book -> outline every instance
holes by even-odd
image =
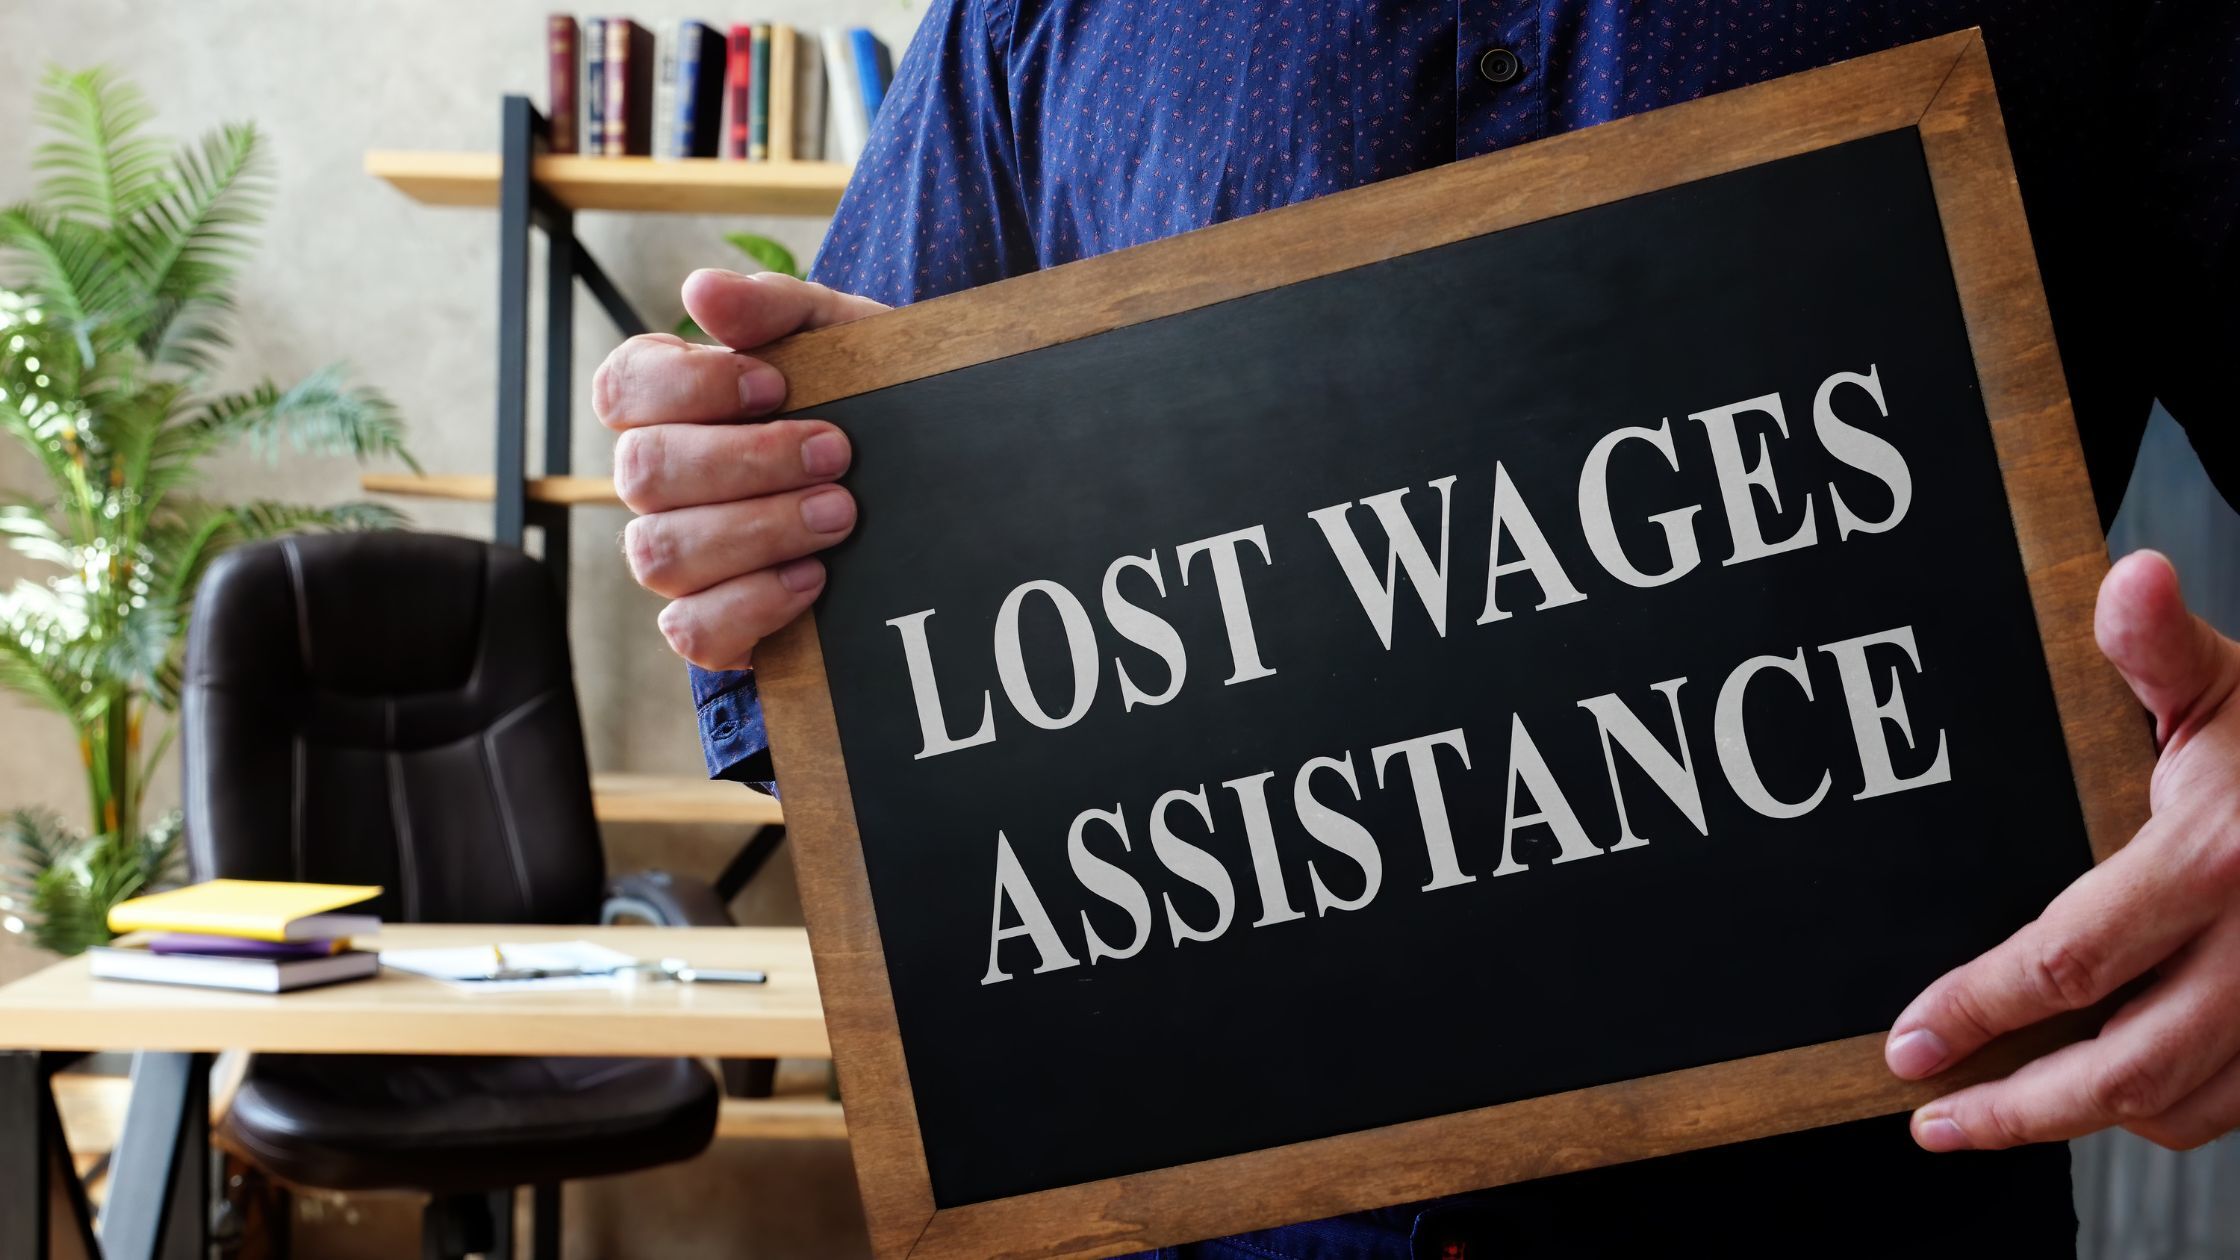
[[[114,906],[108,914],[108,928],[118,934],[143,931],[218,935],[277,942],[346,937],[377,932],[381,923],[377,915],[337,913],[378,896],[383,889],[376,887],[216,879],[165,892],[133,898]]]
[[[580,141],[577,90],[579,70],[579,30],[577,20],[571,16],[556,14],[548,17],[548,95],[547,99],[548,153],[571,154],[578,152]]]
[[[679,74],[680,48],[684,38],[684,20],[665,23],[657,34],[657,69],[653,107],[655,131],[651,155],[659,159],[679,158],[677,94]]]
[[[605,19],[596,17],[584,19],[582,41],[584,74],[582,94],[584,122],[578,134],[582,137],[581,152],[593,155],[605,153],[606,130],[605,90],[606,78],[605,64],[606,52]]]
[[[864,111],[864,99],[858,85],[854,52],[846,30],[826,27],[820,34],[827,87],[827,159],[853,164],[860,157],[868,131],[868,123]]]
[[[744,160],[748,155],[750,117],[753,86],[752,59],[752,27],[744,24],[731,26],[728,37],[728,56],[722,127],[723,139],[719,157]]]
[[[748,160],[765,162],[769,157],[769,106],[771,79],[770,64],[771,25],[758,22],[751,27],[752,90],[750,96]]]
[[[676,93],[673,107],[676,157],[713,157],[717,155],[724,88],[725,40],[721,33],[704,22],[689,20],[681,23],[678,37]]]
[[[850,43],[853,51],[864,107],[866,136],[876,119],[891,73],[888,64],[885,46],[867,29],[859,27],[850,30]]]
[[[271,993],[280,993],[373,976],[379,971],[379,956],[373,952],[348,951],[332,955],[297,959],[217,956],[189,954],[161,954],[138,946],[103,946],[89,950],[90,972],[97,979],[137,981]]]
[[[797,57],[797,35],[790,26],[773,23],[769,29],[769,86],[766,128],[766,136],[769,160],[779,162],[796,160]]]
[[[141,943],[155,954],[187,954],[287,959],[331,956],[348,948],[347,938],[332,938],[274,942],[219,935],[180,933],[154,934]]]
[[[650,155],[652,150],[653,94],[656,60],[652,35],[644,26],[626,18],[608,18],[605,24],[605,62],[603,114],[606,123],[601,150],[607,156]]]
[[[824,78],[824,59],[818,43],[806,34],[797,31],[793,33],[797,56],[796,79],[795,159],[805,161],[822,160],[826,155],[826,116],[827,94]]]

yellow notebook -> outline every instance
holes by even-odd
[[[220,879],[124,901],[110,911],[107,924],[114,933],[153,931],[219,935],[272,942],[336,938],[378,931],[379,918],[370,914],[339,914],[334,912],[378,896],[383,890],[376,886],[348,886]]]

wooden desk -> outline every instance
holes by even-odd
[[[289,1051],[308,1052],[569,1055],[677,1055],[734,1058],[827,1058],[830,1054],[805,932],[797,928],[547,927],[397,925],[387,929],[366,947],[415,948],[552,940],[590,940],[638,958],[680,957],[700,966],[762,969],[771,976],[767,985],[641,983],[612,990],[478,993],[423,977],[388,971],[375,978],[280,996],[92,979],[85,957],[63,961],[0,989],[0,1050]]]
[[[638,983],[594,990],[483,992],[401,973],[281,996],[93,979],[85,958],[70,959],[0,988],[0,1256],[149,1258],[191,1254],[200,1235],[200,1187],[206,1182],[207,1056],[227,1048],[271,1052],[825,1058],[830,1054],[806,936],[801,929],[398,925],[361,945],[405,949],[582,938],[648,960],[673,957],[710,968],[755,968],[770,974],[767,985]],[[61,1051],[137,1049],[133,1096],[111,1175],[110,1205],[96,1240],[76,1176],[66,1155],[47,1077]]]

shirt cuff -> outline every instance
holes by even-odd
[[[753,671],[712,672],[690,667],[690,681],[709,778],[741,782],[775,795],[774,773]]]

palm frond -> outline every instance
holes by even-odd
[[[230,293],[212,292],[188,300],[158,299],[149,313],[150,326],[157,330],[153,346],[147,352],[154,362],[198,374],[210,371],[216,365],[218,353],[233,345],[228,323],[236,308]]]
[[[147,828],[138,839],[137,862],[144,874],[144,886],[153,891],[184,880],[186,872],[183,813],[175,809],[168,812]]]
[[[379,455],[394,455],[416,471],[419,467],[404,446],[404,425],[394,405],[376,389],[346,384],[339,364],[322,369],[283,393],[267,381],[247,392],[212,399],[168,428],[156,451],[159,465],[189,460],[218,447],[241,439],[268,456],[276,454],[283,442],[306,453],[353,455],[362,460]]]
[[[87,675],[85,650],[60,622],[22,607],[12,598],[0,604],[0,689],[11,691],[74,722],[82,716],[87,698],[82,685]]]
[[[131,274],[103,229],[63,217],[44,207],[19,205],[0,210],[0,252],[8,261],[4,277],[11,285],[37,297],[45,320],[74,339],[82,366],[93,366],[102,334],[128,325],[132,313],[142,307]]]
[[[177,606],[166,600],[143,598],[127,608],[112,632],[102,640],[100,668],[103,679],[160,696],[162,673],[175,648],[184,622]]]
[[[26,894],[39,873],[69,861],[83,841],[54,810],[42,807],[24,807],[12,810],[0,818],[0,869],[5,871],[12,886]]]
[[[106,230],[123,226],[166,192],[162,142],[141,132],[154,111],[136,88],[102,68],[70,72],[50,67],[37,98],[36,117],[58,137],[38,148],[32,164],[42,177],[39,190],[42,200],[59,211]]]
[[[243,542],[303,533],[330,532],[362,532],[396,528],[404,523],[404,515],[385,504],[361,501],[321,506],[290,504],[268,501],[257,501],[236,506],[234,510]]]
[[[72,564],[73,554],[68,542],[51,523],[43,506],[17,496],[6,496],[0,503],[0,538],[10,550],[38,562],[67,568]]]
[[[207,299],[223,300],[236,269],[254,243],[251,229],[261,220],[271,193],[271,179],[261,156],[261,140],[254,126],[230,123],[180,151],[169,191],[119,230],[119,238],[150,304],[139,339],[143,351],[154,357],[169,340],[172,320]],[[223,305],[198,310],[196,324],[206,338]]]

